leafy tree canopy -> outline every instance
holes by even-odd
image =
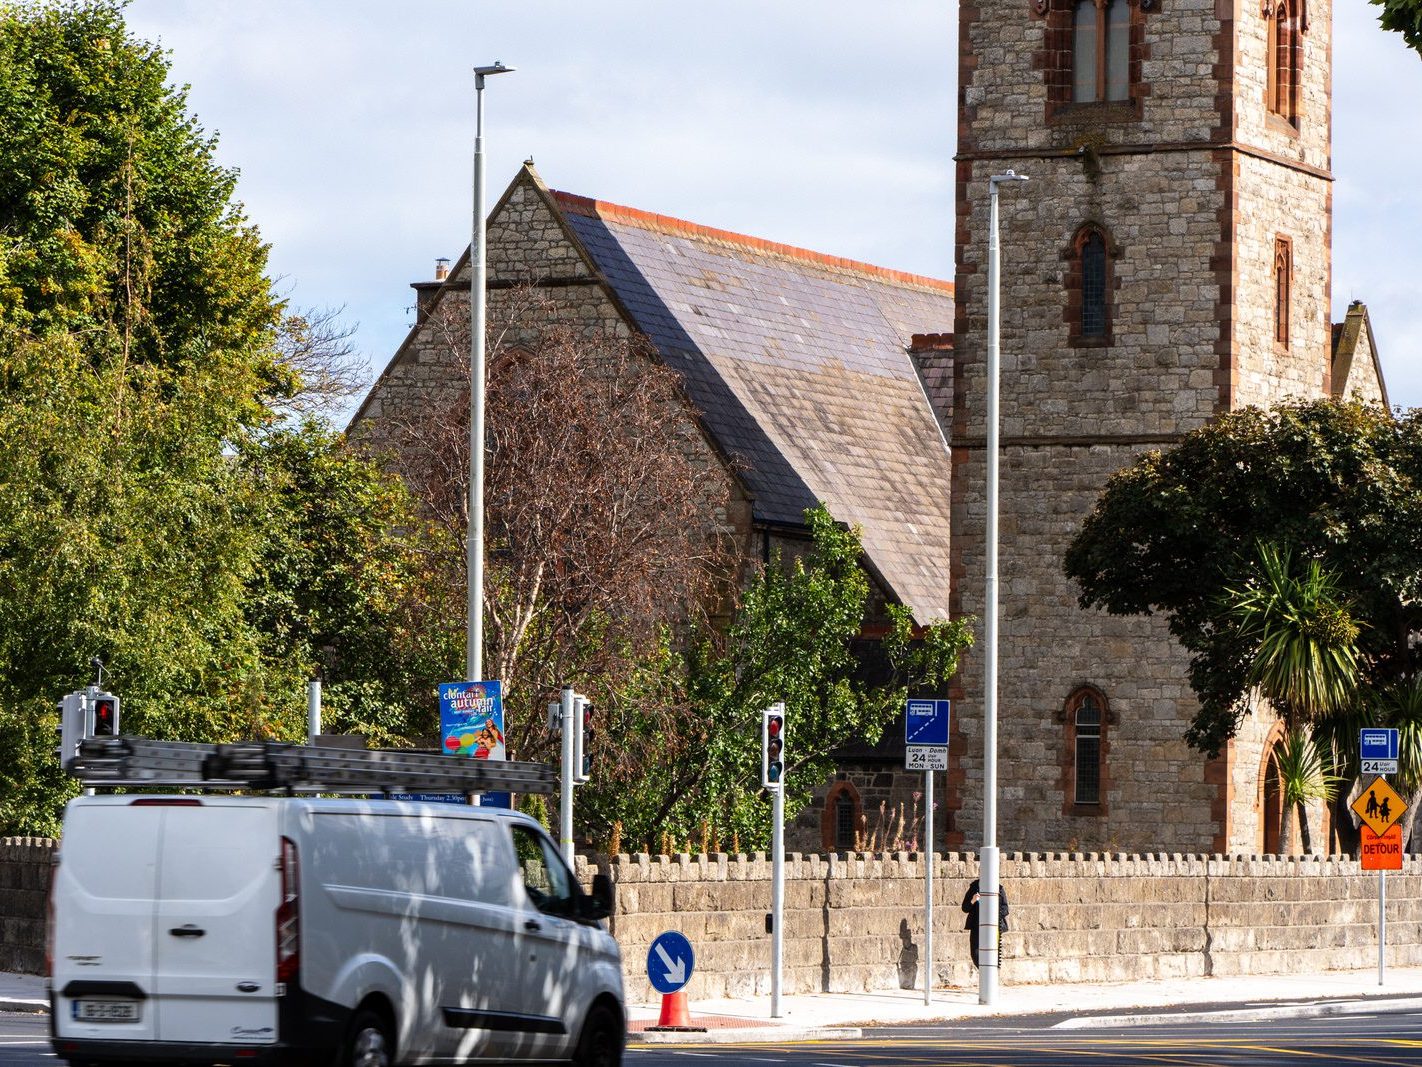
[[[1377,406],[1318,399],[1288,403],[1267,411],[1251,408],[1223,416],[1168,450],[1150,452],[1112,478],[1065,556],[1065,573],[1079,585],[1081,607],[1101,607],[1114,614],[1164,614],[1173,634],[1191,654],[1190,680],[1203,705],[1186,736],[1192,745],[1213,755],[1233,736],[1243,713],[1253,658],[1231,621],[1229,592],[1247,586],[1261,542],[1281,545],[1299,562],[1318,561],[1337,582],[1331,597],[1348,606],[1348,625],[1356,625],[1360,686],[1377,691],[1416,672],[1418,654],[1408,638],[1422,626],[1422,421],[1416,412],[1394,416]]]
[[[1422,54],[1422,0],[1369,0],[1383,9],[1378,19],[1383,28],[1401,33],[1408,47]]]
[[[324,668],[333,724],[388,740],[431,729],[432,693],[415,693],[425,657],[444,655],[417,591],[422,578],[420,529],[399,487],[343,452],[339,437],[312,425],[283,425],[276,415],[302,393],[301,369],[321,368],[330,319],[286,321],[266,275],[266,248],[233,197],[235,175],[214,163],[213,145],[169,84],[167,57],[125,30],[121,4],[107,0],[29,4],[0,2],[0,833],[54,833],[61,803],[73,790],[54,761],[57,697],[94,680],[88,663],[98,655],[124,704],[124,731],[189,741],[304,734],[304,681]]]
[[[872,676],[852,647],[864,620],[869,592],[858,531],[840,526],[822,505],[805,513],[813,544],[793,561],[775,557],[746,589],[728,634],[679,644],[668,634],[660,656],[606,697],[610,710],[602,734],[609,737],[594,782],[580,789],[578,817],[599,844],[609,826],[621,822],[624,842],[658,850],[663,832],[682,843],[703,827],[727,849],[735,837],[743,848],[762,847],[769,838],[770,803],[760,788],[760,714],[777,700],[786,703],[786,817],[791,820],[834,769],[833,752],[855,741],[874,744],[903,708],[908,692],[942,693],[972,635],[970,620],[934,624],[916,632],[907,609],[890,607],[891,627],[882,647],[885,669]]]

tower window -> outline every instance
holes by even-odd
[[[1267,104],[1270,111],[1291,123],[1297,123],[1302,54],[1302,46],[1296,0],[1276,0],[1271,12],[1266,9],[1268,50]]]
[[[1102,723],[1101,710],[1089,693],[1081,698],[1076,710],[1074,747],[1075,765],[1075,779],[1074,800],[1075,804],[1099,804],[1101,797],[1101,759]]]
[[[1068,264],[1066,274],[1066,316],[1071,344],[1089,346],[1109,345],[1111,341],[1111,300],[1112,280],[1111,261],[1117,253],[1107,234],[1098,224],[1088,223],[1077,232],[1065,253]]]
[[[1129,97],[1129,65],[1130,11],[1126,0],[1076,0],[1072,12],[1072,102],[1126,101]]]
[[[1099,231],[1092,231],[1086,237],[1081,250],[1082,290],[1082,303],[1080,333],[1084,337],[1104,337],[1106,333],[1106,265],[1105,241]]]
[[[1108,723],[1112,721],[1103,694],[1093,686],[1081,686],[1068,697],[1062,712],[1066,732],[1062,764],[1065,814],[1105,816],[1109,779],[1107,771],[1107,741]]]
[[[1290,336],[1290,316],[1292,261],[1291,243],[1288,238],[1278,237],[1275,242],[1274,273],[1275,304],[1274,311],[1274,340],[1278,344],[1288,348]]]

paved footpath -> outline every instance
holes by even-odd
[[[1200,1016],[1242,1022],[1277,1018],[1401,1010],[1422,1010],[1422,968],[1386,969],[1382,985],[1376,970],[1221,978],[1189,978],[1125,983],[1001,986],[994,1006],[980,1005],[976,988],[938,988],[925,1006],[922,990],[895,990],[853,994],[835,993],[784,995],[780,1019],[770,1019],[770,996],[738,1000],[696,1000],[693,994],[688,1003],[691,1026],[706,1028],[704,1032],[648,1032],[659,1020],[660,1002],[646,985],[628,991],[641,1001],[629,1004],[629,1040],[642,1043],[778,1042],[826,1037],[852,1037],[872,1025],[899,1025],[992,1017],[1052,1014],[1066,1016],[1057,1026],[1145,1025],[1154,1022],[1186,1022]],[[45,978],[0,972],[0,1011],[48,1012]]]

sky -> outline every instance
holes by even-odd
[[[432,279],[436,257],[457,258],[471,240],[474,66],[502,61],[517,71],[488,79],[484,100],[488,208],[528,157],[551,187],[878,265],[943,278],[952,278],[957,6],[936,0],[726,0],[697,4],[641,0],[430,0],[416,5],[377,0],[132,0],[127,17],[133,32],[170,50],[175,83],[189,85],[189,106],[206,130],[219,136],[218,161],[241,171],[237,194],[271,246],[271,270],[297,308],[341,308],[373,375],[382,369],[413,323],[411,282]],[[1375,9],[1363,0],[1334,0],[1334,319],[1357,298],[1368,304],[1392,403],[1422,407],[1422,58],[1377,26]]]

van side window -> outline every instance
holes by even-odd
[[[521,877],[530,900],[539,910],[552,915],[573,916],[575,890],[570,873],[550,841],[525,826],[513,826],[512,831]]]

